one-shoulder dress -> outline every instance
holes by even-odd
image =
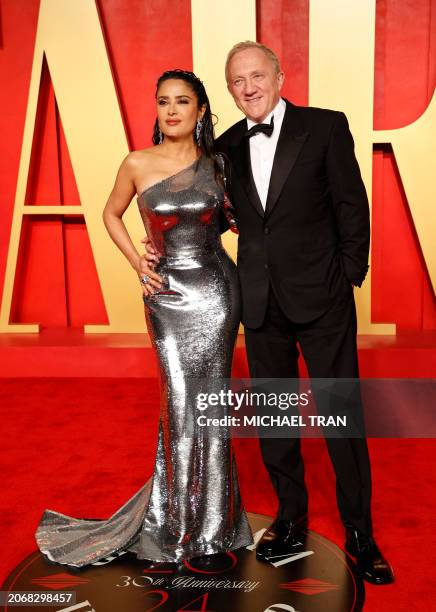
[[[224,426],[210,436],[197,423],[196,381],[217,381],[230,378],[232,358],[240,316],[240,297],[236,268],[221,244],[220,224],[225,202],[224,189],[216,179],[214,162],[202,154],[196,161],[186,168],[146,189],[138,198],[139,209],[148,235],[162,256],[156,270],[164,279],[163,288],[151,297],[143,296],[148,329],[159,360],[161,392],[161,404],[157,448],[153,476],[107,520],[94,520],[74,518],[49,509],[44,511],[35,535],[39,549],[52,561],[73,566],[82,567],[122,551],[132,552],[140,559],[167,562],[176,562],[194,557],[229,551],[252,544],[252,535],[240,495],[235,461],[228,429]]]

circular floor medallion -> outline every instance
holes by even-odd
[[[86,568],[73,570],[49,561],[37,551],[27,557],[12,571],[2,586],[3,598],[0,612],[34,610],[38,608],[43,612],[179,612],[342,612],[361,611],[364,600],[364,587],[347,555],[329,540],[309,530],[305,542],[296,546],[292,554],[272,559],[267,563],[257,562],[254,549],[242,549],[224,554],[200,558],[179,564],[154,564],[137,560],[130,552],[110,558]],[[250,523],[257,539],[271,521],[269,517],[249,514]],[[26,596],[16,592],[37,592],[41,595],[35,605],[24,603]],[[64,598],[65,593],[74,593],[75,599]],[[51,603],[42,605],[41,598]]]

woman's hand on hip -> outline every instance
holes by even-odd
[[[149,296],[154,294],[156,290],[160,290],[162,287],[163,280],[161,276],[155,272],[153,263],[148,260],[146,255],[141,255],[138,260],[136,268],[138,276],[144,295]]]

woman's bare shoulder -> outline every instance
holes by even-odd
[[[152,163],[156,160],[157,156],[154,145],[151,147],[139,150],[134,150],[128,153],[128,155],[124,158],[123,162],[132,167],[140,165],[143,166],[144,162],[148,163]]]
[[[154,147],[150,147],[145,149],[132,151],[128,154],[123,163],[125,162],[130,177],[133,182],[138,193],[140,193],[151,184],[161,179],[162,171],[162,165],[165,160],[162,156],[161,151]]]
[[[162,163],[162,156],[159,151],[157,151],[155,146],[154,146],[140,150],[136,150],[129,153],[125,161],[131,171],[136,178],[142,179],[150,173],[154,174],[160,167]]]

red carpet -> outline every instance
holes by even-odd
[[[2,443],[2,490],[0,516],[3,538],[0,565],[1,579],[28,554],[36,549],[33,534],[43,510],[48,507],[78,517],[107,517],[123,504],[151,474],[154,458],[158,412],[158,389],[155,379],[113,378],[22,378],[0,380],[0,415],[3,428]],[[366,586],[366,610],[373,612],[421,610],[427,612],[435,609],[433,589],[434,577],[432,563],[436,544],[433,531],[436,497],[431,467],[435,448],[434,440],[369,440],[373,469],[374,491],[373,511],[377,540],[394,567],[397,579],[394,585],[382,587]],[[332,469],[322,440],[305,440],[304,444],[311,511],[311,528],[342,546],[343,533],[336,509]],[[258,441],[249,439],[235,441],[241,487],[247,510],[272,515],[275,510],[271,488],[258,451]]]

